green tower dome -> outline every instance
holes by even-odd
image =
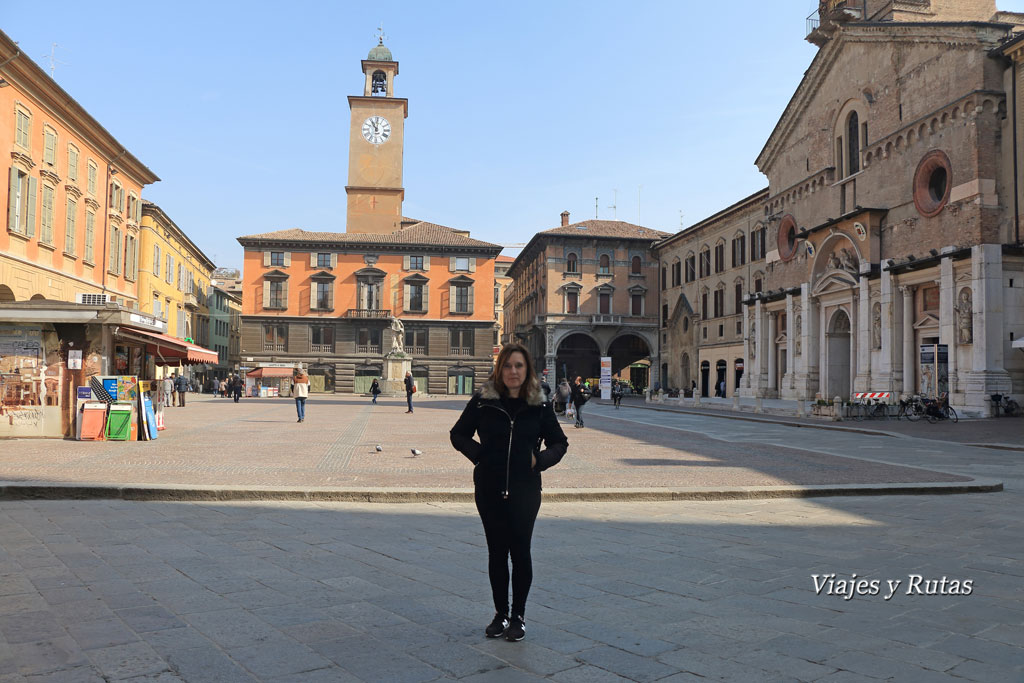
[[[372,61],[394,61],[391,51],[381,43],[370,50],[367,60]]]

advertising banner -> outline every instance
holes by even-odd
[[[601,357],[600,364],[600,376],[599,385],[602,398],[610,398],[611,394],[612,368],[612,361],[611,357]]]

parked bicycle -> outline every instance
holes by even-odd
[[[916,421],[925,415],[925,406],[919,394],[904,399],[900,398],[899,405],[899,409],[897,415],[897,419],[905,418],[910,421]]]
[[[867,419],[889,419],[888,405],[884,401],[877,399],[873,404],[869,398],[867,400],[854,404],[853,415],[855,420],[860,421]]]
[[[958,416],[955,410],[949,405],[948,398],[948,393],[945,392],[935,399],[921,399],[924,404],[925,409],[925,413],[930,423],[935,423],[939,421],[948,419],[955,423],[958,422]]]
[[[1018,402],[1009,397],[1008,395],[994,394],[991,397],[995,405],[995,418],[1001,415],[1010,417],[1022,415],[1021,407]]]

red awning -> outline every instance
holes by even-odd
[[[148,352],[155,356],[157,365],[170,365],[217,364],[219,360],[218,353],[183,340],[166,335],[128,326],[118,326],[114,336],[144,342]]]
[[[247,377],[257,378],[280,377],[291,377],[293,373],[293,368],[271,367],[261,367],[252,370],[246,373]]]

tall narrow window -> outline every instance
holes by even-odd
[[[631,297],[631,315],[636,316],[643,316],[643,294],[633,294]]]
[[[77,202],[69,197],[67,200],[66,212],[65,241],[64,250],[66,254],[74,256],[75,251],[77,208]]]
[[[566,264],[566,272],[571,273],[578,273],[577,258],[575,253],[571,253],[567,255]]]
[[[638,275],[642,274],[642,260],[640,256],[633,256],[631,263],[631,274]]]
[[[85,244],[83,257],[86,262],[94,263],[94,246],[95,224],[95,213],[91,211],[87,211],[86,216],[86,221]]]
[[[601,254],[599,261],[599,274],[606,274],[610,273],[610,257],[606,254]]]
[[[68,163],[67,176],[70,181],[77,182],[78,178],[78,166],[79,152],[77,148],[72,145],[68,145]]]
[[[569,291],[566,296],[566,314],[574,314],[578,313],[578,302],[579,294],[575,291]]]
[[[48,185],[44,184],[42,195],[42,209],[40,227],[40,242],[50,245],[52,245],[53,241],[54,206],[55,198],[55,189]]]
[[[685,282],[691,282],[695,280],[695,256],[692,254],[686,257],[685,266]]]
[[[89,160],[87,174],[87,190],[89,194],[95,196],[97,183],[97,167],[95,163]]]
[[[18,109],[16,117],[16,143],[20,146],[27,149],[30,147],[30,132],[31,118],[27,112]]]
[[[849,169],[847,175],[851,175],[859,171],[860,133],[859,118],[856,111],[850,113],[847,123],[847,153]]]
[[[611,295],[607,293],[601,293],[599,296],[599,313],[603,315],[610,314],[611,304]]]
[[[44,139],[43,162],[53,167],[56,163],[56,156],[57,136],[55,131],[45,126],[44,135]]]
[[[154,245],[153,268],[153,273],[154,277],[160,277],[160,272],[161,262],[160,264],[161,254],[160,248],[158,245]]]
[[[120,274],[121,242],[120,229],[115,227],[111,229],[110,249],[108,269],[112,274]]]

